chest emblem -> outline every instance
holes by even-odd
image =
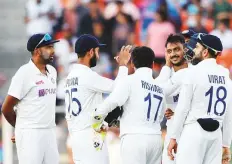
[[[55,83],[55,82],[54,78],[51,78],[51,81],[54,85]]]

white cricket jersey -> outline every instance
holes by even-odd
[[[153,79],[152,74],[152,69],[148,68],[140,68],[135,71],[135,73],[124,78],[119,81],[114,90],[109,96],[97,109],[94,115],[106,115],[111,111],[117,106],[123,106],[124,111],[122,116],[120,120],[120,135],[129,134],[161,134],[161,130],[160,123],[162,120],[164,115],[165,105],[164,93],[163,89],[159,86],[160,83]]]
[[[55,127],[55,118],[56,96],[56,83],[57,73],[55,69],[50,65],[46,65],[47,75],[41,73],[34,63],[30,60],[26,65],[21,66],[12,79],[8,94],[18,99],[19,103],[15,107],[17,117],[16,118],[16,128],[50,128]]]
[[[179,96],[180,91],[182,82],[188,71],[188,68],[184,68],[184,69],[179,70],[176,72],[175,73],[173,69],[172,75],[170,79],[170,80],[172,84],[170,85],[178,85],[178,86],[171,94],[166,97],[166,108],[168,108],[172,110],[174,113],[178,102]],[[173,117],[172,116],[169,120],[168,119],[166,124],[167,126],[167,133],[169,133],[169,129],[173,122]]]
[[[224,128],[227,129],[230,127],[229,133],[231,133],[232,109],[231,102],[232,104],[232,92],[231,81],[229,77],[229,71],[225,68],[217,64],[215,59],[205,59],[197,65],[193,67],[188,69],[188,73],[186,74],[184,82],[183,82],[177,107],[175,112],[173,125],[172,138],[176,138],[181,132],[182,127],[186,124],[190,124],[196,122],[198,118],[212,118],[220,122],[221,126],[223,124]],[[228,145],[228,136],[232,136],[230,135],[226,135],[222,136],[227,138],[223,139],[225,145]],[[227,121],[223,123],[224,119],[225,117]]]
[[[103,93],[109,93],[113,90],[114,84],[117,82],[110,79],[101,76],[86,66],[81,64],[74,64],[66,80],[65,88],[66,96],[65,94],[66,112],[66,118],[68,125],[69,131],[77,131],[82,130],[86,128],[90,128],[92,123],[92,119],[91,114],[103,100]],[[119,69],[118,75],[116,79],[123,77],[128,75],[128,68],[122,65]]]

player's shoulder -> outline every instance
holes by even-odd
[[[134,76],[132,73],[131,75],[129,75],[122,77],[120,79],[119,78],[117,83],[120,83],[120,85],[125,85],[123,86],[127,85],[131,86],[130,85],[135,81]]]
[[[202,72],[202,69],[204,69],[204,64],[203,66],[199,64],[197,65],[192,65],[187,68],[183,70],[186,77],[194,77],[200,75],[198,74]]]
[[[136,78],[137,80],[137,78],[136,74],[131,74],[126,76],[123,78],[127,81],[134,81]]]
[[[186,68],[180,70],[175,73],[173,77],[171,77],[171,81],[176,84],[190,84],[194,83],[194,82],[197,78],[196,76],[200,75],[199,74],[200,69],[196,68],[197,67],[192,65],[190,66],[189,66]]]
[[[228,84],[230,87],[231,89],[232,87],[232,79],[231,80],[229,77]]]
[[[19,68],[16,72],[16,74],[24,75],[28,75],[31,71],[31,68],[29,63],[27,63],[25,64],[20,67]]]
[[[70,70],[69,71],[67,76],[66,79],[75,78],[77,77],[80,78],[85,81],[91,81],[91,82],[97,79],[101,76],[102,78],[102,76],[95,72],[91,70],[91,69],[80,64],[73,64]]]
[[[177,77],[180,78],[184,76],[186,76],[184,75],[188,73],[190,68],[188,67],[186,68],[184,68],[179,70],[173,74],[173,77]]]
[[[135,77],[134,74],[130,74],[132,75],[128,75],[120,78],[120,81],[129,82],[130,82],[134,81]]]
[[[230,74],[229,69],[228,69],[223,66],[218,64],[218,68],[220,69],[220,72],[224,72],[227,76],[228,75]]]

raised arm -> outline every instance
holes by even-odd
[[[89,86],[91,90],[92,89],[96,91],[104,93],[108,93],[112,92],[113,89],[118,80],[122,78],[127,76],[128,74],[128,68],[125,66],[127,65],[129,61],[131,56],[131,52],[132,46],[128,45],[129,46],[123,46],[121,49],[120,53],[118,57],[116,57],[116,60],[119,65],[119,69],[118,74],[115,80],[114,81],[112,80],[101,76],[96,73],[94,76],[94,78],[89,82]]]

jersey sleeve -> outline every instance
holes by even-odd
[[[177,90],[180,90],[181,84],[177,83],[172,83],[174,82],[170,79],[168,80],[164,83],[160,84],[160,86],[164,89],[165,93],[165,97],[172,96],[170,95],[175,94]]]
[[[184,125],[184,122],[190,109],[191,105],[192,98],[193,94],[193,85],[191,84],[183,84],[181,88],[180,95],[177,106],[175,110],[173,125],[172,133],[171,134],[171,138],[177,139],[180,135]]]
[[[171,76],[171,68],[167,66],[163,66],[158,77],[155,79],[157,82],[164,82],[170,78]]]
[[[113,80],[100,76],[100,75],[96,73],[95,72],[93,77],[90,82],[89,80],[89,85],[88,87],[93,90],[99,92],[104,93],[108,93],[112,92],[113,89],[118,80],[122,78],[127,76],[128,74],[128,68],[124,66],[120,66],[119,69],[118,74],[115,80]]]
[[[171,138],[177,139],[181,134],[186,118],[191,107],[192,98],[194,93],[194,86],[192,78],[192,75],[186,75],[183,80],[181,87],[180,94],[177,106],[175,110],[174,118],[173,123],[173,128],[171,132]]]
[[[127,100],[129,96],[130,90],[130,86],[127,80],[122,79],[118,81],[118,83],[112,93],[107,97],[103,103],[99,105],[95,112],[95,115],[103,115],[105,116],[114,109],[118,106],[120,106],[124,105]]]
[[[15,74],[12,78],[10,86],[8,91],[8,95],[10,95],[18,99],[19,100],[20,100],[25,96],[28,91],[26,88],[25,79],[26,81],[26,73],[22,70],[25,70],[21,67]]]

